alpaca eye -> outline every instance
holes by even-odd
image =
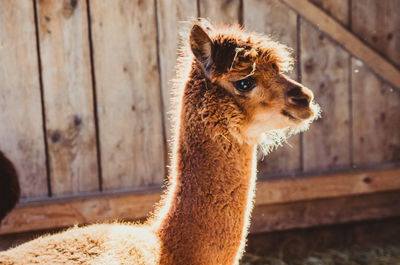
[[[247,92],[254,88],[256,85],[254,78],[250,77],[246,77],[248,78],[243,79],[233,82],[234,87],[239,91],[242,92]]]

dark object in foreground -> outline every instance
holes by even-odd
[[[0,151],[0,221],[14,208],[19,199],[20,195],[20,188],[17,173],[11,161],[9,161],[7,157]]]

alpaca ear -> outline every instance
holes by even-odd
[[[211,71],[212,62],[213,64],[211,53],[212,55],[212,42],[210,38],[204,29],[200,25],[196,24],[191,28],[190,35],[190,46],[193,53],[196,58],[200,63],[206,75],[209,75]]]

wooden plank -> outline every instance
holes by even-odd
[[[340,167],[345,167],[350,165],[350,129],[349,122],[350,118],[349,103],[349,54],[340,47],[336,45],[321,32],[308,22],[301,20],[301,30],[300,34],[301,44],[301,63],[302,83],[306,86],[313,90],[316,100],[320,105],[322,109],[322,117],[316,121],[304,135],[304,170],[325,170]]]
[[[400,2],[397,0],[387,0],[383,1],[371,0],[352,0],[351,5],[352,21],[351,30],[364,41],[366,42],[381,54],[389,61],[400,67],[400,55],[399,51],[400,43]]]
[[[318,27],[318,29],[326,33],[334,40],[355,56],[361,60],[384,79],[400,89],[400,72],[388,61],[366,45],[351,33],[348,31],[337,22],[311,3],[306,0],[282,0],[290,7],[306,19]]]
[[[0,149],[14,164],[18,172],[23,197],[31,197],[44,196],[48,195],[44,137],[43,130],[41,102],[35,24],[33,1],[0,1],[0,82],[1,86],[0,93]]]
[[[210,0],[199,0],[199,5],[200,9],[199,12],[199,16],[209,19],[213,25],[238,23],[240,14],[240,0],[222,0],[218,1]]]
[[[359,165],[398,162],[400,161],[400,114],[399,110],[400,102],[400,92],[392,88],[385,82],[380,79],[375,75],[359,60],[352,58],[352,68],[353,112],[353,136],[354,164]]]
[[[0,228],[0,234],[3,234],[59,227],[79,224],[108,221],[118,219],[134,219],[146,217],[153,209],[161,194],[159,190],[153,191],[152,193],[144,194],[103,194],[94,197],[90,196],[80,197],[76,199],[52,200],[46,202],[30,203],[22,203],[9,214],[2,222]],[[302,179],[287,179],[276,181],[261,182],[257,184],[256,206],[269,205],[273,210],[276,204],[293,203],[300,201],[306,201],[374,193],[387,191],[400,190],[400,168],[384,170],[311,177]],[[293,221],[289,221],[293,226]]]
[[[272,255],[282,253],[282,242],[285,242],[283,250],[289,250],[294,244],[299,245],[308,245],[312,246],[313,251],[323,250],[328,248],[345,247],[351,245],[382,242],[387,242],[400,237],[400,228],[398,214],[396,211],[396,205],[389,203],[395,199],[391,196],[399,196],[399,193],[384,193],[378,197],[369,195],[361,198],[368,202],[372,201],[373,205],[367,208],[369,221],[365,220],[358,222],[349,222],[350,219],[358,216],[354,215],[359,212],[359,209],[354,207],[357,204],[351,202],[354,197],[347,197],[351,204],[351,208],[343,203],[343,199],[323,200],[319,205],[328,202],[327,205],[333,207],[330,209],[330,219],[324,217],[325,225],[317,227],[313,226],[306,230],[300,229],[288,230],[284,232],[272,233],[265,234],[261,232],[274,232],[277,225],[282,230],[281,222],[285,222],[284,226],[289,228],[295,228],[299,226],[306,227],[312,225],[306,222],[313,210],[321,210],[315,214],[320,216],[327,213],[326,208],[318,209],[317,205],[319,201],[292,203],[290,207],[283,205],[274,211],[268,210],[276,206],[257,206],[253,212],[250,229],[252,233],[248,237],[246,251],[252,253],[262,253],[267,251]],[[19,245],[25,242],[46,234],[51,233],[58,232],[57,229],[51,231],[47,230],[31,231],[23,233],[11,234],[4,234],[0,236],[0,251]],[[345,213],[348,214],[346,224],[338,225],[332,217],[335,213],[339,217],[343,218]],[[285,215],[290,219],[279,220],[286,209],[289,209],[290,216]],[[293,216],[301,216],[294,222],[289,218]],[[395,217],[393,218],[382,218],[378,213],[383,213],[388,217]],[[381,201],[384,209],[378,209]],[[274,216],[277,211],[279,218]],[[268,213],[270,217],[265,218]],[[366,205],[362,205],[364,210]],[[302,218],[307,216],[307,220]]]
[[[117,197],[94,199],[90,199],[72,202],[55,204],[48,204],[37,206],[15,208],[1,223],[0,234],[12,233],[45,229],[98,222],[107,222],[115,220],[131,219],[131,220],[145,217],[152,211],[155,203],[159,201],[160,197],[160,193],[140,195],[132,195]]]
[[[284,204],[264,205],[255,207],[252,217],[250,229],[250,233],[258,233],[309,227],[324,225],[336,224],[366,220],[387,218],[400,216],[400,191],[392,191],[390,192],[354,196],[299,202]]]
[[[348,27],[350,18],[349,17],[349,0],[308,0],[311,2],[315,5],[323,10],[330,16],[332,17],[341,23],[344,27]]]
[[[285,179],[273,181],[265,181],[257,183],[256,204],[272,204],[292,202],[303,200],[311,200],[323,198],[328,198],[354,195],[372,193],[394,190],[400,190],[400,169],[390,169],[359,172],[337,174],[321,176],[293,179]]]
[[[297,58],[297,48],[298,44],[297,39],[297,14],[279,0],[272,0],[268,1],[258,0],[247,0],[243,2],[243,10],[244,26],[247,30],[254,31],[269,35],[275,40],[287,45],[292,49],[294,58]],[[298,76],[297,65],[295,64],[292,72],[288,73],[290,77],[297,80]]]
[[[398,109],[400,98],[398,91],[394,91],[389,85],[378,78],[360,61],[353,59],[352,64],[353,105],[354,121],[354,139],[353,144],[355,160],[355,164],[372,164],[386,162],[400,161],[400,116]],[[398,47],[400,43],[399,18],[397,14],[400,9],[398,1],[353,1],[351,6],[353,15],[352,26],[353,31],[395,64],[400,65],[400,56],[398,52]]]
[[[121,0],[112,2],[96,1],[90,1],[92,25],[94,57],[94,65],[96,81],[101,153],[103,184],[104,190],[126,188],[157,183],[162,183],[164,176],[164,142],[162,118],[161,97],[157,59],[157,54],[155,6],[153,1],[130,1]]]
[[[244,25],[246,29],[270,35],[278,41],[287,45],[293,49],[293,56],[297,59],[297,14],[278,0],[269,1],[255,0],[248,0],[243,2],[243,9]],[[281,174],[285,172],[301,171],[301,165],[300,134],[289,139],[289,143],[275,150],[259,161],[258,168],[260,175],[265,177],[271,175]],[[295,63],[293,71],[288,75],[292,78],[298,80],[298,71]]]
[[[355,164],[372,164],[384,162],[395,162],[400,161],[400,117],[399,110],[400,98],[399,91],[394,90],[392,87],[373,74],[365,65],[354,58],[352,62],[353,110],[354,114],[354,139],[353,144],[355,160]],[[398,15],[400,11],[400,5],[398,1],[389,0],[387,1],[369,1],[351,1],[351,7],[353,16],[351,28],[353,32],[393,63],[400,67],[400,56],[398,49],[400,42],[400,19]]]
[[[99,190],[96,142],[90,58],[87,10],[86,0],[72,1],[37,1],[37,8],[39,24],[40,48],[42,67],[42,76],[46,116],[47,138],[49,152],[50,172],[52,195],[67,194]]]
[[[166,139],[171,143],[171,111],[173,110],[171,102],[172,81],[175,77],[175,67],[177,60],[179,39],[180,41],[179,31],[183,29],[182,21],[188,21],[197,16],[197,1],[193,0],[188,1],[186,0],[158,0],[157,3],[159,49],[159,57],[161,77],[161,82],[164,110]]]

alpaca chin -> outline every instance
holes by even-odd
[[[313,101],[312,101],[309,106],[313,113],[313,115],[309,118],[299,123],[294,125],[295,126],[290,126],[291,134],[289,135],[293,135],[308,130],[310,124],[316,120],[321,117],[321,109],[319,105]]]
[[[295,123],[285,128],[281,129],[270,130],[266,132],[262,133],[258,140],[258,148],[264,156],[276,149],[280,146],[282,146],[285,142],[289,144],[287,140],[290,136],[306,131],[310,126],[311,123],[321,117],[321,109],[319,105],[313,101],[310,103],[310,107],[314,114],[309,118],[300,122],[301,123]]]

